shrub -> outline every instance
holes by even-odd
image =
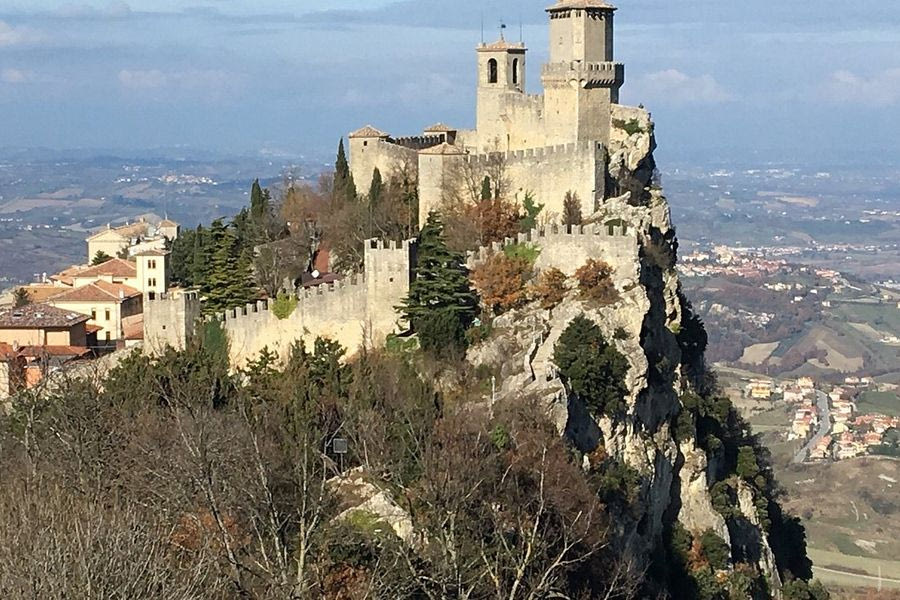
[[[520,257],[510,258],[506,254],[500,253],[492,256],[472,273],[473,282],[482,299],[484,306],[491,312],[496,314],[520,306],[526,302],[527,298],[525,291],[526,282],[531,276],[531,263],[525,258]]]
[[[619,119],[614,119],[613,124],[616,128],[624,130],[629,136],[641,133],[645,133],[646,131],[641,125],[638,119],[634,118],[627,121]]]
[[[279,293],[273,305],[272,312],[279,320],[283,320],[289,317],[295,310],[298,304],[297,298],[292,295],[289,295],[285,293]]]
[[[532,286],[531,293],[532,298],[538,301],[542,309],[546,310],[554,308],[561,303],[565,296],[566,292],[566,277],[564,273],[558,269],[554,268],[550,268],[541,272],[536,283]]]
[[[622,341],[629,339],[629,335],[627,331],[622,327],[617,327],[614,333],[614,339]]]
[[[703,554],[713,568],[719,570],[727,569],[729,565],[731,554],[729,546],[724,539],[711,530],[705,530],[700,537],[700,542]]]
[[[541,252],[541,249],[535,245],[523,243],[518,243],[505,246],[503,250],[504,255],[511,259],[521,259],[527,261],[530,266],[534,265]]]
[[[625,384],[625,376],[628,371],[628,363],[624,356],[605,340],[598,326],[583,316],[579,316],[572,321],[561,336],[554,349],[554,360],[570,390],[596,414],[616,415],[625,411],[624,397],[627,391]]]
[[[609,305],[619,300],[619,295],[614,286],[611,277],[613,270],[608,263],[594,259],[590,259],[576,271],[575,276],[578,282],[578,286],[581,298],[602,305]]]

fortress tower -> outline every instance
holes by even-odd
[[[548,130],[568,141],[594,140],[605,141],[609,138],[610,116],[611,105],[618,103],[620,89],[624,82],[624,65],[614,62],[613,40],[614,36],[613,22],[615,7],[602,0],[561,0],[547,9],[550,19],[550,61],[542,69],[542,82],[545,89],[544,115]]]
[[[609,141],[628,135],[612,127],[633,120],[648,121],[649,117],[642,109],[618,106],[619,91],[624,82],[624,65],[614,61],[614,16],[616,8],[604,0],[558,0],[546,9],[549,19],[549,62],[542,67],[543,95],[526,93],[526,44],[509,41],[502,36],[495,43],[477,45],[477,88],[476,129],[468,130],[442,125],[413,138],[395,138],[368,125],[350,135],[351,166],[358,189],[366,189],[376,166],[384,177],[402,165],[418,166],[420,224],[425,222],[429,210],[439,209],[448,198],[466,197],[465,185],[453,183],[461,177],[477,182],[501,161],[507,199],[521,201],[528,194],[545,206],[545,219],[561,215],[565,194],[572,191],[581,201],[583,215],[592,215],[605,200]]]

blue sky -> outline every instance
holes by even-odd
[[[263,150],[295,154],[331,151],[342,134],[370,122],[394,134],[414,133],[438,119],[465,127],[474,123],[474,45],[479,41],[482,13],[492,38],[502,18],[516,37],[520,21],[529,47],[529,91],[539,92],[539,67],[546,57],[545,0],[11,0],[0,0],[0,147],[139,149],[178,146],[251,153]],[[661,156],[674,160],[709,159],[725,155],[753,160],[817,159],[825,164],[881,155],[897,159],[900,127],[900,8],[894,0],[789,0],[746,2],[727,0],[620,0],[617,16],[617,59],[626,63],[627,77],[622,102],[646,104],[657,120]]]

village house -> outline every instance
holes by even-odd
[[[89,325],[98,328],[96,343],[109,346],[124,339],[124,319],[140,314],[142,310],[142,293],[138,290],[120,283],[112,283],[102,278],[89,284],[74,288],[50,299],[47,304],[87,316]]]
[[[13,348],[11,345],[0,342],[0,409],[2,409],[2,404],[12,396],[19,388],[24,379],[24,361]]]
[[[155,226],[143,218],[138,222],[115,227],[108,225],[106,229],[102,230],[87,238],[88,256],[88,262],[93,261],[97,254],[101,253],[111,257],[118,257],[126,252],[130,256],[149,250],[164,250],[167,243],[175,240],[179,232],[179,225],[169,219],[165,219]]]

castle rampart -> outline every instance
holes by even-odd
[[[144,352],[150,355],[161,355],[168,347],[183,350],[194,334],[196,325],[201,316],[201,309],[199,292],[194,290],[179,291],[145,294],[143,301],[144,337]]]
[[[432,141],[437,140],[435,145],[440,143],[440,136],[421,136],[395,139],[388,138],[350,138],[351,168],[355,184],[359,193],[363,194],[367,193],[371,185],[374,169],[377,168],[385,181],[396,171],[406,169],[416,170],[418,162],[418,151],[423,148],[428,148]]]
[[[263,301],[226,311],[217,316],[228,336],[230,347],[230,358],[233,366],[239,367],[256,357],[264,347],[285,358],[293,342],[303,342],[309,349],[317,337],[326,337],[339,343],[353,353],[364,345],[378,345],[383,343],[386,336],[398,329],[399,316],[395,310],[408,293],[415,256],[415,245],[414,241],[396,242],[384,242],[369,239],[365,248],[365,273],[352,279],[296,291],[297,307],[286,319],[280,319],[273,313],[273,300]]]

